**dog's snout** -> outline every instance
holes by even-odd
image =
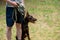
[[[34,21],[37,21],[37,19],[34,19]]]

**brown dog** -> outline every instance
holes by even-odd
[[[24,17],[24,22],[22,24],[22,40],[25,40],[26,37],[28,37],[28,40],[30,40],[29,31],[28,23],[31,22],[31,23],[35,23],[35,22],[37,19],[30,15],[29,15],[28,11],[25,18]],[[18,40],[17,36],[16,35],[16,40]]]

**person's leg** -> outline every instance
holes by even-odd
[[[7,40],[11,40],[11,33],[12,35],[11,30],[14,23],[13,18],[12,20],[12,16],[13,8],[11,7],[6,7],[6,22],[7,26],[6,31]]]
[[[22,14],[17,11],[17,17],[16,26],[17,32],[16,30],[16,35],[18,39],[18,40],[22,40],[22,25],[24,16],[22,15],[20,15]]]
[[[21,29],[22,25],[20,23],[16,23],[16,30],[17,28],[16,34],[18,38],[18,40],[21,40],[22,34],[22,27]]]
[[[12,35],[11,30],[12,28],[11,27],[7,27],[6,31],[7,30],[6,32],[7,40],[11,40],[11,33]]]

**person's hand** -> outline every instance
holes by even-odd
[[[14,7],[18,7],[18,4],[16,2],[12,2],[12,4]]]

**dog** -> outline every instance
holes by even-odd
[[[24,17],[24,22],[22,24],[22,40],[25,40],[26,37],[28,37],[28,40],[30,40],[29,31],[28,23],[31,22],[31,23],[35,23],[35,22],[37,19],[30,15],[29,15],[28,11],[25,18]],[[16,35],[16,40],[18,40],[17,36]]]

